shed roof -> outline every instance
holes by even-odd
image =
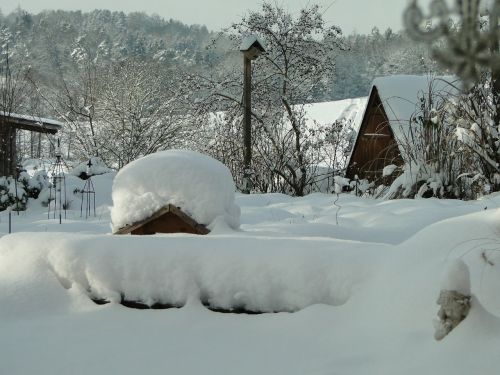
[[[452,76],[406,75],[394,75],[390,76],[376,78],[373,82],[370,97],[375,89],[378,94],[385,112],[388,118],[389,124],[398,144],[402,141],[409,139],[410,134],[410,121],[414,113],[418,111],[420,107],[419,98],[423,97],[428,98],[431,90],[438,100],[458,94],[460,82],[456,77]]]
[[[31,131],[42,132],[55,133],[63,127],[63,123],[56,120],[29,115],[24,115],[13,113],[8,113],[0,110],[0,117],[8,118],[9,122],[15,125],[17,128]]]

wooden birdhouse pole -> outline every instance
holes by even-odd
[[[251,160],[252,156],[251,141],[251,60],[244,54],[244,99],[243,97],[244,105],[244,118],[243,141],[244,148],[243,149],[244,166],[243,187],[243,193],[249,194],[251,189],[250,183],[251,179]]]
[[[244,109],[243,134],[243,156],[244,162],[243,185],[242,193],[249,194],[251,190],[251,176],[252,172],[251,165],[252,154],[251,135],[251,61],[255,59],[266,51],[256,36],[250,36],[243,39],[240,49],[244,57],[244,70],[243,105]]]

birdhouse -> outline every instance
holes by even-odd
[[[254,35],[246,36],[242,41],[240,48],[240,52],[241,52],[250,60],[254,60],[258,57],[265,52],[265,49],[262,42],[260,41],[258,37]]]
[[[202,224],[197,223],[197,222],[179,208],[171,204],[168,204],[156,212],[151,216],[134,224],[128,225],[116,231],[114,234],[122,234],[145,235],[160,233],[185,233],[205,235],[209,233],[209,230]]]

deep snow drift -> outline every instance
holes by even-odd
[[[167,204],[173,204],[179,207],[200,224],[211,225],[218,218],[222,218],[231,228],[238,228],[240,211],[238,206],[234,205],[234,197],[235,185],[230,172],[226,166],[211,157],[187,150],[168,150],[149,155],[132,162],[119,171],[113,183],[113,206],[111,210],[111,217],[114,231],[149,217]]]
[[[346,375],[497,374],[500,366],[500,302],[497,294],[500,283],[499,234],[500,196],[473,202],[446,200],[415,200],[381,201],[342,195],[336,203],[336,197],[319,193],[296,199],[279,194],[236,196],[236,202],[241,208],[241,228],[236,230],[220,224],[207,236],[186,235],[116,236],[109,234],[111,175],[95,176],[99,216],[87,221],[81,218],[78,205],[61,225],[46,219],[46,211],[30,205],[31,211],[14,217],[14,234],[0,238],[0,374],[221,374],[339,374]],[[468,267],[473,297],[469,317],[440,342],[433,339],[437,309],[436,300],[443,285],[461,284],[453,270],[458,258]],[[145,305],[160,302],[180,307],[161,310],[129,309],[117,303],[123,299],[142,301]],[[217,313],[202,305],[223,309],[242,308],[257,311],[283,311],[257,315]],[[5,213],[0,214],[0,231],[6,233]],[[96,305],[90,298],[112,301],[104,305]]]

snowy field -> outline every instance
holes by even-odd
[[[87,220],[80,217],[80,197],[72,196],[72,207],[63,223],[47,218],[47,209],[32,201],[28,212],[13,216],[13,234],[9,235],[5,211],[0,218],[0,375],[48,374],[228,374],[345,375],[498,374],[500,370],[500,241],[500,195],[473,202],[434,200],[381,201],[354,197],[313,194],[300,199],[277,194],[235,196],[241,211],[241,228],[234,229],[216,220],[208,236],[183,235],[111,236],[110,211],[113,173],[94,177],[97,199],[97,215]],[[473,296],[472,307],[467,319],[441,341],[435,341],[433,324],[438,310],[437,299],[448,266],[461,256],[470,269]],[[139,301],[146,305],[163,304],[173,308],[140,310],[121,306],[120,300]],[[242,309],[263,314],[240,314],[211,311]],[[68,190],[84,186],[82,181],[70,177]],[[98,305],[91,298],[111,303]]]

